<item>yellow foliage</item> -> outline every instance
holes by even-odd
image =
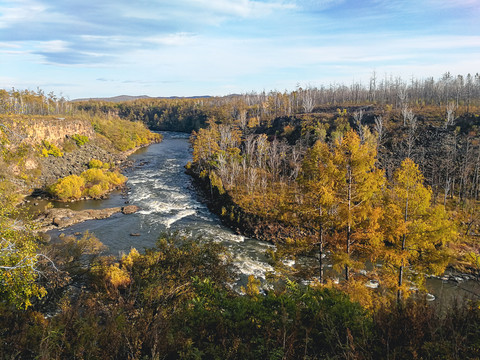
[[[104,171],[100,169],[94,168],[92,168],[82,172],[81,177],[84,178],[87,184],[99,184],[105,181],[106,181],[106,177]]]
[[[117,172],[112,172],[96,168],[92,168],[85,171],[79,176],[75,175],[71,175],[57,181],[54,185],[50,187],[50,192],[55,196],[62,200],[76,200],[82,197],[90,197],[95,198],[104,194],[114,188],[126,182],[127,178],[123,175]]]
[[[122,151],[130,150],[150,142],[161,141],[161,135],[149,131],[143,123],[126,120],[118,118],[114,118],[95,116],[90,119],[96,132],[106,137],[113,145],[117,150]]]
[[[125,270],[118,267],[118,263],[114,265],[110,265],[108,269],[106,269],[106,281],[116,288],[121,287],[125,287],[131,283],[131,279],[129,273]]]
[[[248,120],[248,124],[246,125],[250,128],[253,128],[258,126],[260,122],[259,119],[259,117],[255,116],[256,117],[250,117]]]
[[[127,180],[127,178],[123,175],[117,172],[106,172],[105,175],[108,182],[108,183],[112,184],[116,186],[120,185],[126,182]]]
[[[88,196],[94,198],[98,197],[102,195],[104,191],[100,185],[98,184],[96,184],[92,186],[86,189],[85,189],[84,193]]]
[[[123,255],[121,259],[121,263],[122,267],[129,269],[131,269],[135,260],[139,258],[140,256],[139,252],[134,248],[133,248],[129,251],[131,252],[127,255]]]
[[[55,157],[61,157],[63,156],[63,152],[55,145],[45,140],[42,143],[43,147],[41,151],[41,156],[46,157],[50,156],[51,155]]]
[[[259,289],[261,284],[260,280],[256,279],[253,275],[249,275],[247,284],[246,288],[241,286],[241,290],[247,294],[249,296],[253,298],[257,297],[259,294]]]
[[[75,175],[71,175],[59,180],[50,188],[50,192],[62,200],[77,199],[81,198],[82,194],[85,184],[85,178]]]
[[[210,172],[209,178],[212,186],[218,189],[219,193],[220,194],[224,194],[225,192],[222,180],[221,179],[216,173],[217,172],[211,171],[213,172]]]
[[[88,166],[90,169],[94,168],[99,169],[103,168],[104,165],[102,161],[97,159],[91,159],[88,165]]]
[[[218,126],[213,123],[208,129],[200,129],[197,134],[195,131],[192,136],[193,140],[193,161],[200,164],[207,163],[215,159],[217,155],[220,150],[219,144],[220,138],[220,134],[218,130]]]

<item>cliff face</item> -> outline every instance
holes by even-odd
[[[0,122],[2,126],[0,136],[7,140],[4,144],[0,143],[0,149],[3,145],[6,151],[4,156],[0,160],[0,175],[18,185],[20,191],[25,192],[29,189],[38,187],[42,188],[52,183],[57,179],[72,174],[78,174],[87,169],[87,164],[93,157],[109,163],[117,163],[125,158],[119,155],[111,153],[95,144],[97,136],[89,119],[67,118],[60,118],[52,116],[44,116],[40,117],[32,116],[12,115],[0,116]],[[43,140],[54,144],[64,152],[63,157],[39,157],[38,150],[41,146]],[[64,146],[66,140],[76,134],[86,136],[90,139],[90,143],[80,147],[71,142],[69,152],[65,151]]]
[[[22,119],[18,120],[9,120],[12,131],[20,137],[22,138],[22,143],[33,145],[39,144],[44,140],[57,145],[61,145],[67,137],[77,134],[86,136],[90,138],[94,137],[95,133],[90,121],[81,119],[73,119],[53,118],[44,118],[40,119],[30,118],[26,121]]]

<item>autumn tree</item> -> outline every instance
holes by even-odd
[[[384,173],[376,167],[376,145],[368,141],[362,143],[357,133],[351,130],[342,137],[336,139],[331,149],[325,144],[317,142],[307,155],[303,166],[302,183],[308,199],[306,205],[309,210],[303,212],[310,215],[315,214],[320,240],[320,247],[324,246],[324,234],[326,222],[330,222],[332,241],[335,246],[333,257],[337,267],[344,268],[346,282],[350,280],[350,270],[352,266],[360,266],[359,259],[372,253],[374,248],[380,243],[379,220],[382,211],[379,205],[381,190],[384,180]]]
[[[197,164],[203,169],[211,168],[213,162],[216,158],[220,150],[219,141],[220,143],[220,133],[218,129],[218,125],[214,123],[215,122],[210,120],[209,127],[205,129],[201,129],[197,132],[194,131],[192,134],[191,140],[193,147],[193,161]]]
[[[378,245],[380,241],[379,220],[382,211],[379,205],[381,190],[384,183],[384,173],[376,167],[376,145],[369,142],[362,144],[358,135],[353,131],[348,131],[344,137],[335,141],[332,156],[332,161],[328,170],[329,174],[333,179],[335,185],[334,192],[337,203],[337,210],[335,226],[340,236],[336,257],[338,264],[344,266],[346,282],[350,280],[350,269],[358,258],[372,252]]]
[[[334,207],[337,199],[335,197],[335,186],[334,179],[329,171],[332,166],[333,158],[332,154],[327,144],[318,140],[313,147],[308,151],[303,162],[301,172],[299,179],[304,194],[302,207],[301,208],[302,220],[317,233],[317,240],[313,245],[318,245],[319,265],[319,279],[320,283],[324,283],[324,268],[323,259],[327,242],[326,240],[328,227],[332,226]]]
[[[383,256],[384,260],[384,273],[391,275],[390,279],[386,278],[392,288],[397,289],[397,297],[399,302],[413,282],[417,285],[423,285],[423,274],[441,274],[448,263],[448,255],[445,245],[455,237],[455,231],[453,225],[448,218],[443,206],[432,207],[431,202],[432,191],[423,184],[424,178],[418,167],[412,160],[407,158],[402,163],[400,168],[395,171],[393,181],[388,195],[382,227],[385,235],[386,245]],[[404,281],[407,279],[411,280],[411,282]]]

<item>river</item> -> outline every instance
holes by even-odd
[[[163,142],[140,149],[129,157],[135,164],[126,170],[128,191],[125,195],[120,192],[111,193],[107,200],[90,200],[71,203],[54,203],[58,207],[68,206],[74,210],[93,209],[122,206],[126,203],[137,205],[141,208],[137,213],[129,215],[118,214],[104,220],[93,220],[78,224],[60,231],[68,235],[88,230],[96,235],[108,249],[108,253],[118,255],[128,252],[132,247],[140,251],[153,246],[161,234],[177,232],[182,235],[201,237],[223,244],[233,256],[235,264],[241,272],[239,282],[244,284],[249,274],[264,278],[267,271],[273,271],[272,267],[266,262],[265,251],[273,245],[238,235],[223,225],[218,217],[210,212],[193,187],[191,177],[185,173],[184,167],[191,158],[191,152],[188,143],[188,135],[183,133],[163,132]],[[52,237],[58,236],[59,231],[51,231]]]
[[[163,132],[163,142],[140,149],[129,157],[135,164],[126,170],[128,191],[125,195],[120,192],[111,193],[107,200],[91,200],[72,203],[56,203],[55,206],[61,207],[68,206],[75,210],[104,208],[122,206],[126,203],[139,206],[141,211],[127,216],[119,214],[103,220],[93,220],[78,224],[61,231],[67,235],[87,231],[94,233],[108,248],[108,253],[115,255],[126,253],[132,248],[139,250],[152,247],[162,233],[175,232],[189,236],[201,237],[223,244],[233,256],[233,260],[240,272],[238,284],[244,284],[249,274],[264,279],[267,272],[275,270],[266,262],[265,251],[273,245],[236,234],[222,224],[219,218],[210,212],[199,196],[192,184],[192,179],[184,172],[184,167],[191,158],[191,153],[188,143],[188,135],[183,133]],[[480,294],[480,287],[477,281],[443,281],[439,279],[428,279],[427,284],[428,291],[451,302],[456,296],[479,298],[471,293]],[[59,236],[59,231],[52,231],[52,237]]]

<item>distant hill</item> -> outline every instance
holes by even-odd
[[[121,102],[132,101],[140,99],[187,99],[208,98],[212,97],[207,95],[203,96],[180,97],[179,96],[163,97],[152,97],[145,95],[134,96],[126,95],[120,95],[118,96],[102,98],[82,98],[70,100],[73,102],[88,101],[94,101],[117,102]]]

